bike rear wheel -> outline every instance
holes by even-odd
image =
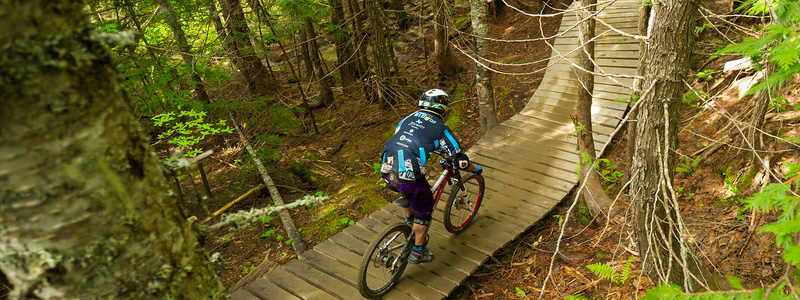
[[[451,188],[444,214],[444,224],[446,229],[452,233],[457,233],[464,230],[476,215],[481,204],[484,193],[485,185],[483,175],[473,174],[463,179]]]
[[[377,238],[371,242],[365,252],[360,265],[358,277],[358,287],[359,291],[363,297],[371,299],[379,298],[385,294],[394,286],[408,264],[408,256],[414,243],[408,243],[413,240],[412,229],[404,223],[397,223],[388,227],[378,234]]]

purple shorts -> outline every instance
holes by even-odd
[[[434,200],[430,184],[426,181],[402,182],[394,181],[388,178],[388,176],[384,174],[382,177],[386,183],[386,187],[391,190],[400,193],[404,198],[408,199],[416,218],[421,220],[430,222],[434,204]]]

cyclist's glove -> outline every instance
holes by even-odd
[[[483,168],[480,166],[476,164],[475,163],[476,170],[472,172],[475,174],[481,175],[483,171]]]

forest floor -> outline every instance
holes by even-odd
[[[385,141],[390,137],[397,122],[416,108],[416,96],[430,88],[440,88],[455,94],[457,100],[462,100],[462,119],[456,133],[466,147],[472,146],[479,137],[473,73],[469,72],[444,80],[437,79],[430,31],[421,39],[418,28],[396,37],[399,42],[396,51],[408,74],[407,96],[390,109],[381,109],[358,94],[336,90],[337,101],[331,106],[313,110],[320,133],[314,133],[306,116],[269,107],[261,100],[244,103],[234,116],[260,153],[285,202],[292,202],[306,195],[321,192],[331,197],[325,203],[312,207],[295,209],[291,213],[304,241],[309,248],[385,204],[395,196],[375,184],[380,177],[374,168]],[[744,145],[741,136],[724,115],[730,113],[740,120],[748,120],[747,110],[753,106],[751,97],[738,97],[734,91],[724,89],[735,79],[753,74],[726,74],[720,71],[726,58],[710,58],[720,36],[709,29],[698,38],[694,72],[710,69],[711,80],[693,78],[694,87],[716,97],[707,102],[693,100],[683,107],[677,162],[685,168],[676,173],[675,185],[680,195],[681,213],[691,234],[687,240],[701,253],[704,265],[717,273],[740,277],[745,287],[769,286],[782,274],[785,265],[774,245],[774,236],[754,233],[750,213],[740,201],[758,189],[750,187],[755,176],[749,172],[749,152],[737,150]],[[498,253],[451,296],[455,299],[518,299],[533,298],[556,299],[579,293],[591,299],[634,299],[653,285],[642,272],[630,226],[631,212],[625,191],[620,192],[621,176],[609,176],[609,194],[617,199],[608,224],[588,224],[586,217],[573,213],[568,217],[559,254],[551,262],[563,219],[575,196],[569,195],[553,212]],[[228,288],[264,262],[284,263],[296,256],[277,216],[235,231],[225,228],[206,233],[203,243],[209,253],[219,252],[223,259],[216,269]],[[207,146],[217,153],[204,162],[214,197],[203,204],[212,212],[263,182],[235,134],[216,136]],[[491,21],[491,37],[507,39],[525,39],[553,35],[560,25],[560,18],[527,17],[506,7]],[[543,71],[521,76],[499,74],[493,79],[498,112],[501,122],[523,108],[541,81]],[[522,43],[495,43],[491,46],[495,61],[508,63],[537,61],[550,55],[550,47],[543,41]],[[191,185],[202,186],[195,170],[181,181],[184,198],[182,203],[189,215],[204,219],[209,214],[195,199],[205,193]],[[604,156],[610,162],[602,167],[606,170],[627,173],[626,135],[623,130],[611,143]],[[630,258],[632,262],[630,279],[620,284],[598,279],[586,266],[600,261],[621,270]],[[264,207],[272,204],[265,189],[233,206],[229,211]],[[797,161],[798,151],[766,138],[767,149],[787,151],[772,154],[771,161]],[[299,97],[295,87],[287,82],[288,75],[279,73],[284,84],[273,102],[296,104]],[[800,135],[797,124],[770,122],[766,129],[783,137]],[[214,92],[230,99],[246,98],[242,84],[236,80]],[[524,12],[551,13],[540,1],[509,1],[525,5]],[[545,62],[523,68],[504,68],[505,72],[531,72],[547,66]],[[461,29],[469,7],[458,7],[456,21]],[[726,13],[728,3],[706,1],[708,6]],[[469,43],[456,37],[454,43],[469,50]],[[763,224],[770,216],[753,220],[756,225]],[[713,139],[725,142],[721,147],[714,147]],[[468,71],[473,62],[461,59]],[[789,108],[796,103],[790,96]],[[541,290],[546,277],[549,283]]]

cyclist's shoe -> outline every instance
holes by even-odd
[[[425,246],[421,246],[421,249],[417,249],[418,246],[414,246],[408,259],[410,264],[421,264],[428,263],[432,261],[434,257],[433,253]]]
[[[407,208],[410,207],[410,203],[409,200],[403,197],[400,197],[394,201],[394,204],[403,208]]]

